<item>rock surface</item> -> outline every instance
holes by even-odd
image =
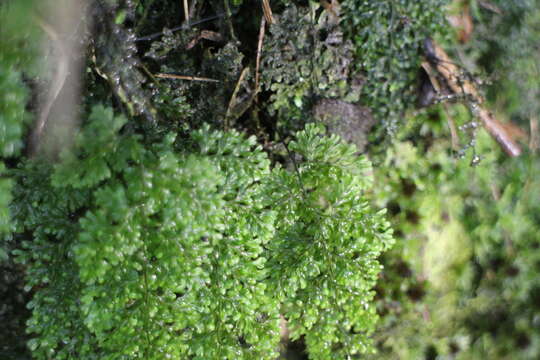
[[[359,152],[363,152],[367,146],[369,132],[376,121],[368,108],[336,99],[322,99],[313,107],[313,114],[315,119],[325,124],[330,133],[338,135],[348,142],[353,143],[358,147]]]

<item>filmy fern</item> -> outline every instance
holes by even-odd
[[[297,140],[290,144],[290,149],[301,159],[295,166],[294,173],[277,167],[271,179],[270,193],[280,220],[276,224],[276,237],[269,247],[271,255],[269,266],[273,292],[283,298],[282,311],[289,324],[293,338],[304,336],[311,357],[315,359],[332,359],[347,358],[353,354],[367,352],[370,343],[367,335],[373,330],[376,318],[371,302],[373,295],[372,290],[381,267],[376,258],[392,244],[391,231],[381,212],[376,212],[366,203],[364,191],[371,185],[371,163],[364,157],[356,157],[354,146],[342,143],[337,136],[323,137],[321,128],[311,124],[297,134]]]
[[[26,237],[24,248],[17,252],[19,262],[27,266],[27,289],[34,293],[29,329],[35,336],[29,343],[36,359],[272,359],[277,356],[280,314],[288,320],[293,336],[305,335],[309,353],[315,359],[332,359],[369,350],[369,338],[376,319],[371,303],[373,286],[380,267],[375,258],[392,243],[387,222],[363,200],[363,194],[370,184],[370,162],[355,155],[355,147],[343,144],[338,137],[324,137],[322,129],[311,124],[289,147],[301,157],[294,172],[279,168],[270,171],[270,161],[252,137],[247,139],[237,133],[212,131],[207,127],[192,132],[190,141],[178,140],[170,133],[160,141],[148,144],[143,137],[122,128],[126,120],[103,107],[95,107],[76,141],[75,151],[63,154],[61,162],[53,166],[33,161],[12,173],[17,181],[13,206],[17,237]]]
[[[0,159],[16,155],[21,146],[21,140],[24,122],[28,116],[25,110],[27,99],[27,91],[22,81],[22,70],[28,70],[36,51],[35,47],[37,46],[36,37],[33,33],[36,27],[28,24],[29,20],[23,20],[21,15],[28,11],[31,1],[26,0],[13,4],[0,4],[0,21],[2,25],[0,29]],[[9,220],[8,207],[11,197],[10,193],[11,183],[5,176],[4,162],[0,160],[0,233],[9,229],[8,224]],[[0,260],[7,257],[2,247],[0,247]],[[25,28],[25,33],[20,32],[21,27]]]

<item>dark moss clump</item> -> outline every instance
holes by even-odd
[[[356,68],[364,73],[366,78],[365,88],[362,93],[364,103],[376,112],[374,113],[387,124],[387,129],[391,132],[395,131],[396,126],[403,114],[404,110],[414,105],[416,80],[422,54],[422,43],[427,36],[433,36],[444,32],[445,21],[443,8],[448,0],[429,0],[419,1],[413,0],[395,1],[391,0],[369,1],[346,0],[342,2],[342,8],[344,20],[343,26],[346,31],[347,37],[354,42],[355,49]]]

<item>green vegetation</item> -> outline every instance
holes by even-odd
[[[388,223],[361,198],[369,184],[369,161],[355,157],[355,148],[341,143],[337,137],[321,137],[321,129],[309,125],[290,145],[290,150],[302,157],[295,172],[269,168],[269,161],[252,138],[244,139],[237,133],[212,132],[206,128],[193,132],[190,140],[176,142],[173,133],[146,147],[142,135],[118,133],[127,119],[113,116],[111,110],[96,106],[76,142],[76,150],[65,154],[53,168],[33,161],[14,172],[17,184],[13,209],[16,234],[31,233],[33,238],[16,251],[18,261],[26,267],[28,289],[34,289],[28,330],[38,335],[28,345],[38,359],[155,358],[273,358],[279,346],[279,313],[289,319],[293,336],[305,335],[310,353],[321,359],[331,358],[333,351],[320,343],[332,341],[344,355],[363,351],[370,345],[366,334],[373,330],[375,314],[368,306],[380,266],[375,258],[392,243]],[[180,150],[187,142],[190,151]]]
[[[536,45],[540,30],[538,26],[540,14],[538,10],[539,1],[495,1],[502,12],[500,16],[491,16],[485,9],[480,15],[482,20],[478,25],[479,36],[477,41],[472,42],[467,50],[470,57],[487,71],[496,73],[488,89],[488,94],[494,103],[500,106],[504,112],[516,122],[527,126],[531,116],[537,116],[540,109],[537,100],[540,93],[539,84],[536,80],[540,73],[540,63],[537,56],[538,49]],[[484,44],[479,44],[481,40]]]
[[[15,6],[2,7],[0,35],[0,70],[0,87],[2,91],[0,95],[0,156],[4,159],[18,154],[22,145],[21,139],[23,131],[23,126],[28,117],[25,110],[28,99],[28,92],[22,81],[22,70],[31,71],[34,60],[37,53],[37,43],[34,26],[28,21],[24,21],[24,13],[31,10],[31,1],[22,1]],[[3,162],[0,162],[0,232],[8,231],[9,214],[7,208],[9,204],[11,183],[5,176],[6,170]],[[5,260],[7,255],[0,245],[0,259]],[[30,34],[19,33],[20,26],[25,27]]]
[[[540,162],[538,158],[540,5],[539,0],[445,1],[269,1],[275,19],[260,32],[263,9],[249,1],[94,0],[80,21],[82,53],[59,57],[54,41],[67,41],[76,31],[63,35],[40,2],[11,0],[0,3],[0,315],[0,359],[260,359],[537,359],[540,355],[540,204]],[[502,122],[510,120],[523,130],[512,133],[524,151],[519,158],[509,158],[479,125],[471,99],[457,95],[456,99],[421,109],[415,108],[428,76],[419,64],[426,59],[424,40],[429,36],[442,45],[460,67],[459,80],[474,83],[486,98],[484,105]],[[33,131],[51,101],[49,95],[62,65],[50,60],[83,61],[77,126],[72,132],[54,133],[54,112],[44,129],[72,144],[35,152]],[[448,14],[472,21],[471,40],[458,42]]]
[[[265,89],[272,92],[269,109],[272,116],[276,113],[281,125],[290,127],[305,122],[304,117],[319,99],[339,99],[353,103],[359,100],[363,80],[354,73],[354,51],[352,42],[343,38],[342,30],[337,26],[328,12],[317,14],[323,7],[312,3],[310,7],[298,7],[292,4],[277,18],[277,22],[271,26],[265,44],[262,71],[262,82]]]
[[[11,359],[23,359],[27,358],[26,342],[28,338],[25,334],[25,322],[28,316],[25,305],[29,298],[23,290],[23,272],[14,263],[10,253],[15,245],[10,241],[11,235],[10,213],[9,207],[13,199],[12,192],[13,182],[5,164],[19,156],[23,145],[22,139],[25,127],[30,117],[26,110],[27,105],[30,99],[29,92],[23,81],[23,72],[27,74],[35,74],[35,61],[39,46],[39,36],[34,23],[24,15],[31,11],[33,5],[31,1],[19,1],[15,4],[0,4],[0,166],[0,300],[0,321],[3,325],[0,329],[0,353],[2,358]],[[20,31],[21,27],[26,29],[24,33]]]
[[[442,9],[448,4],[449,0],[434,0],[418,1],[412,0],[394,1],[390,0],[374,1],[364,0],[360,1],[346,0],[342,2],[344,16],[344,27],[348,35],[354,42],[357,62],[355,68],[365,76],[366,82],[363,91],[364,101],[386,124],[387,130],[394,133],[402,122],[403,114],[415,101],[418,71],[423,53],[424,38],[443,35],[447,26]]]
[[[394,166],[383,170],[375,177],[388,179],[387,187],[377,190],[376,198],[389,208],[396,234],[397,246],[381,260],[385,267],[382,275],[387,284],[378,287],[378,308],[383,320],[376,336],[381,352],[376,358],[392,358],[397,354],[404,358],[451,356],[460,359],[488,358],[503,359],[509,356],[521,359],[535,359],[538,355],[536,323],[538,317],[537,302],[537,278],[534,274],[538,271],[538,227],[536,193],[539,163],[535,155],[529,154],[517,159],[508,159],[499,151],[493,151],[494,143],[483,133],[478,140],[477,150],[487,155],[477,167],[470,167],[466,161],[457,161],[440,149],[441,143],[424,149],[414,148],[410,141],[398,141],[388,152],[386,161]]]

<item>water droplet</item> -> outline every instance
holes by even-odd
[[[481,157],[476,154],[475,154],[471,160],[471,166],[475,167],[475,166],[479,165],[482,159]]]

